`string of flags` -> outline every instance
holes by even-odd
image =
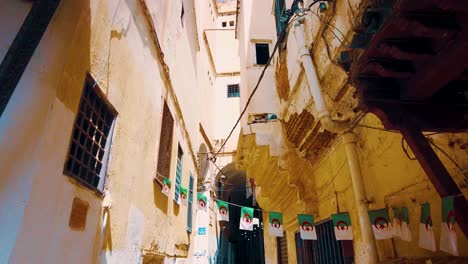
[[[378,240],[397,238],[408,242],[412,240],[412,233],[409,227],[409,216],[407,206],[393,209],[393,221],[391,222],[387,209],[369,210],[368,214],[372,227],[375,239]],[[440,245],[440,250],[451,254],[455,256],[459,256],[456,232],[454,227],[455,223],[454,196],[449,196],[442,199],[442,215]],[[418,245],[422,248],[436,252],[436,244],[430,207],[430,203],[423,203],[420,207],[421,209],[419,227],[419,234]],[[242,230],[252,231],[255,223],[254,210],[260,210],[239,205],[213,198],[216,202],[217,208],[216,212],[218,221],[225,221],[229,222],[229,205],[241,207],[241,211],[239,229]],[[345,212],[331,215],[336,240],[353,240],[353,235],[351,221],[349,214]],[[317,234],[315,228],[314,216],[309,214],[299,214],[297,217],[301,240],[318,240]],[[268,215],[269,221],[269,235],[276,237],[283,237],[283,213],[271,211]],[[198,209],[206,211],[208,202],[206,195],[197,192]],[[183,205],[187,205],[187,189],[180,186],[179,202]],[[171,181],[164,177],[162,192],[169,197],[169,191],[171,187]]]

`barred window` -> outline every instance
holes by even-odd
[[[239,86],[238,84],[231,84],[233,85],[228,85],[227,88],[227,95],[228,99],[230,97],[240,97],[240,93]]]
[[[107,163],[112,137],[114,123],[117,113],[110,103],[105,98],[102,92],[100,92],[99,87],[94,85],[95,82],[91,76],[87,75],[74,125],[67,158],[64,169],[64,174],[72,177],[89,187],[95,189],[102,190],[104,185],[104,179],[107,167]]]

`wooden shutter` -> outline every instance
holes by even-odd
[[[192,210],[193,204],[194,186],[194,180],[192,175],[190,172],[189,187],[188,201],[187,214],[187,230],[188,232],[192,232]]]
[[[174,199],[177,203],[178,201],[180,192],[180,188],[182,180],[182,163],[183,153],[181,148],[179,144],[178,149],[178,153],[176,171],[175,192]]]
[[[163,114],[161,130],[159,148],[158,156],[157,169],[158,174],[162,177],[170,178],[171,154],[172,146],[173,129],[174,121],[166,102],[164,102]],[[159,179],[162,183],[162,178],[157,175],[156,179]]]
[[[277,237],[277,248],[278,260],[278,264],[287,264],[288,262],[287,242],[286,234],[284,234],[283,237]]]

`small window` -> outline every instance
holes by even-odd
[[[234,26],[234,21],[230,21],[229,24],[231,27]]]
[[[233,85],[228,85],[227,88],[227,96],[228,98],[233,97],[240,97],[240,93],[239,86],[238,84],[231,84]]]
[[[256,64],[259,65],[263,65],[267,64],[269,57],[269,44],[267,43],[257,43],[255,44],[256,54]]]
[[[227,25],[227,23],[226,22],[222,22],[222,27],[226,27]]]
[[[89,187],[101,190],[103,189],[108,157],[112,140],[114,121],[117,114],[115,110],[105,98],[96,85],[94,79],[89,75],[87,75],[73,128],[73,130],[66,163],[64,167],[64,174],[75,178]]]

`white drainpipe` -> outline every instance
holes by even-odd
[[[356,134],[352,130],[352,125],[348,122],[332,120],[331,116],[326,107],[318,78],[310,53],[305,42],[303,22],[304,18],[299,18],[294,25],[294,33],[305,74],[308,82],[308,86],[312,95],[317,113],[316,118],[320,121],[323,128],[331,132],[342,134],[343,141],[345,145],[355,199],[362,238],[362,241],[366,248],[366,255],[364,263],[377,263],[378,259],[378,254],[372,228],[368,214],[368,204],[364,187],[356,144],[357,140]]]

